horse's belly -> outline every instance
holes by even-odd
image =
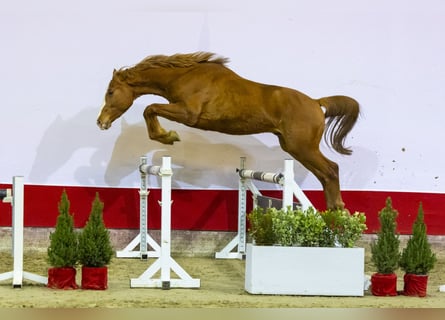
[[[258,120],[253,117],[249,117],[247,118],[230,118],[214,120],[208,119],[200,119],[194,127],[205,130],[216,131],[223,133],[238,135],[242,135],[258,133],[271,131],[270,126],[263,122]]]

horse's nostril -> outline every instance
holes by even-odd
[[[104,125],[98,118],[97,122],[97,126],[102,130],[104,130]]]

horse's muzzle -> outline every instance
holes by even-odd
[[[98,127],[102,130],[106,130],[110,128],[111,127],[111,123],[107,122],[105,123],[101,122],[98,118],[97,123]]]

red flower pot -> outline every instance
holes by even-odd
[[[81,287],[82,289],[103,290],[107,289],[108,285],[108,267],[82,267]]]
[[[425,297],[427,292],[428,275],[405,274],[404,277],[404,287],[403,294],[407,296],[412,296]]]
[[[393,273],[394,274],[384,274],[376,273],[371,276],[371,291],[374,296],[397,296],[397,275]]]
[[[76,289],[79,287],[76,283],[76,269],[73,267],[57,267],[53,268],[48,268],[48,283],[46,287],[56,289]]]

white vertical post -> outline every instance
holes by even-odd
[[[245,255],[246,237],[246,202],[247,192],[244,179],[239,179],[239,184],[240,182],[239,191],[240,189],[238,203],[239,208],[238,225],[238,251],[241,255]],[[245,157],[241,157],[240,169],[245,169],[245,163],[246,159]]]
[[[147,190],[147,176],[146,171],[140,170],[140,188],[139,192],[140,196],[140,215],[139,220],[140,232],[139,230],[140,239],[139,243],[140,247],[140,255],[141,259],[147,259],[148,257],[147,241],[148,231],[148,213],[147,198],[149,193]],[[146,165],[146,157],[141,157],[140,162],[140,166]]]
[[[12,227],[13,239],[12,243],[13,247],[13,256],[14,260],[13,273],[13,287],[21,287],[23,279],[23,243],[24,221],[24,180],[23,176],[13,176],[13,189],[12,212]]]
[[[47,277],[40,276],[32,273],[23,271],[23,260],[24,238],[23,240],[24,232],[24,176],[13,176],[13,188],[12,197],[8,197],[2,201],[7,202],[11,202],[12,208],[12,245],[13,267],[12,271],[0,274],[0,281],[12,279],[13,288],[22,288],[23,279],[27,279],[47,285]]]
[[[293,160],[287,158],[284,162],[284,181],[282,199],[282,207],[283,209],[287,209],[288,207],[292,208],[293,206],[293,190],[292,186],[294,181],[294,179]]]
[[[165,287],[170,286],[170,265],[169,261],[171,254],[171,182],[172,173],[171,166],[171,158],[166,156],[162,157],[162,166],[160,170],[160,175],[162,176],[162,180],[161,187],[162,185],[161,196],[161,210],[162,214],[161,221],[161,257],[160,255],[161,263],[161,278],[162,286]]]
[[[171,158],[165,155],[162,160],[162,167],[155,166],[147,167],[142,170],[150,174],[161,176],[161,199],[160,203],[161,207],[161,239],[160,254],[157,260],[146,269],[144,273],[138,277],[130,280],[130,285],[132,288],[139,287],[159,287],[163,289],[170,289],[171,287],[194,288],[200,287],[200,280],[192,278],[171,256],[171,178],[173,174],[171,167]],[[180,278],[171,279],[171,271],[173,271]],[[156,279],[152,278],[160,271],[160,278]]]
[[[149,257],[160,257],[160,247],[156,241],[148,234],[148,198],[149,192],[147,188],[147,175],[158,175],[158,173],[153,171],[159,167],[147,166],[147,158],[143,155],[140,159],[139,173],[140,171],[140,184],[139,195],[140,199],[139,224],[139,234],[122,250],[116,251],[116,257],[121,258],[134,258],[138,257],[145,261]],[[149,245],[153,249],[148,251]]]
[[[215,253],[215,259],[244,259],[245,255],[246,247],[246,222],[247,188],[248,190],[247,181],[245,178],[240,177],[238,183],[238,228],[237,235],[220,251]],[[246,157],[240,157],[240,170],[245,169]],[[236,249],[236,251],[232,250]]]

